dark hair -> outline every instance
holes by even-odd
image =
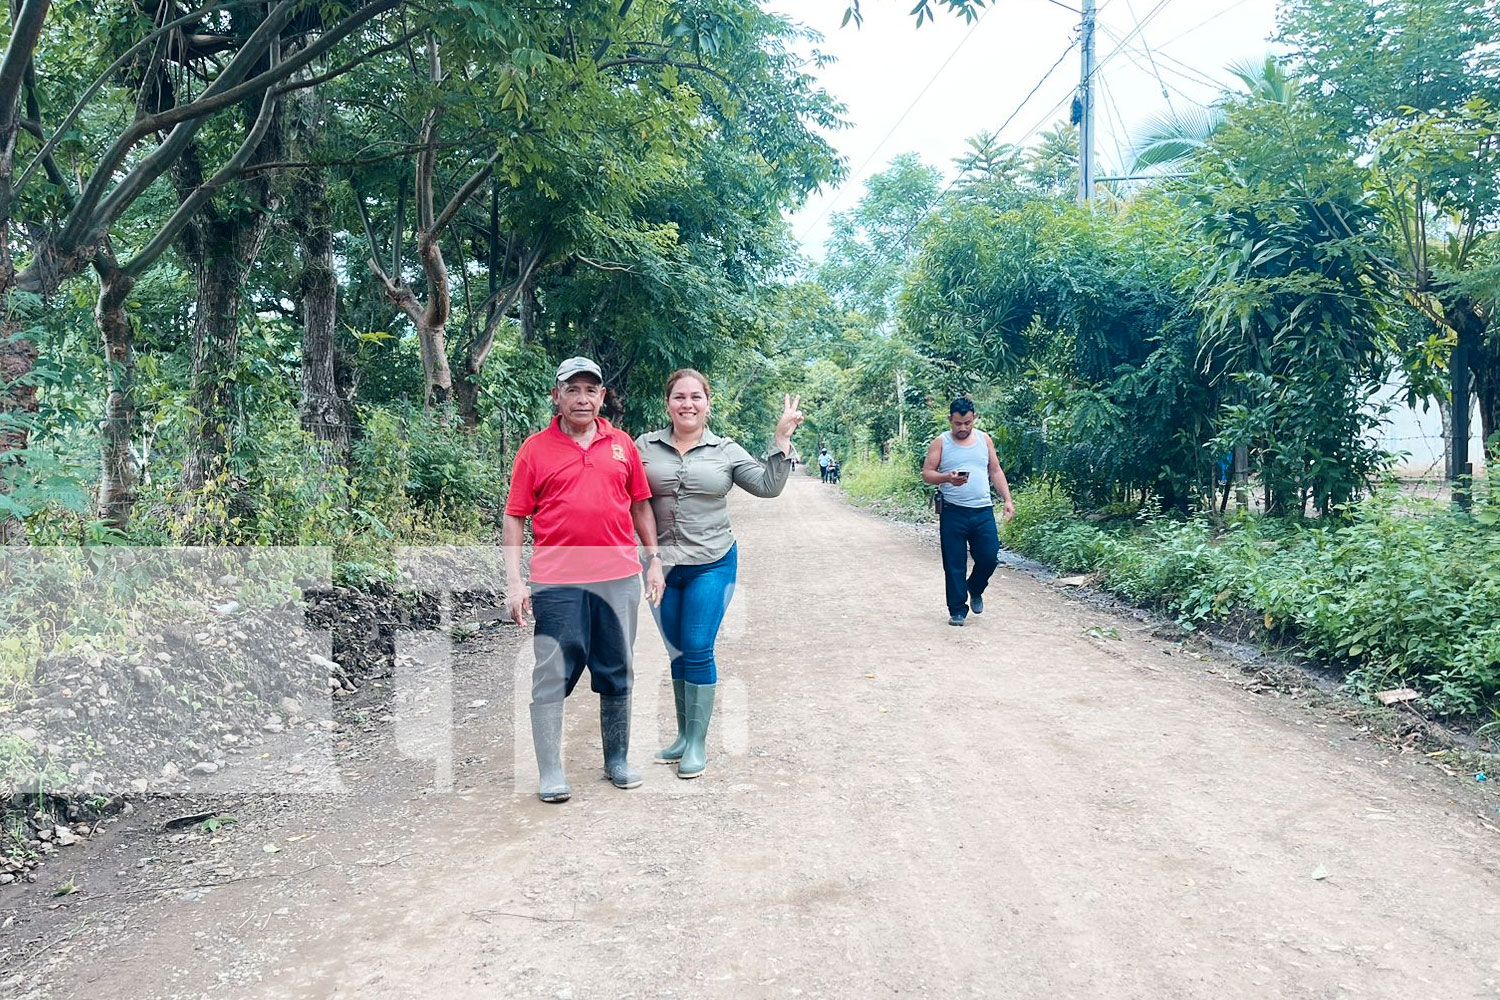
[[[967,397],[960,397],[953,400],[950,406],[950,416],[955,415],[962,415],[972,413],[976,410],[971,399]]]
[[[699,382],[703,390],[705,397],[711,400],[711,390],[705,376],[697,370],[689,368],[683,368],[675,371],[668,377],[664,395],[669,398],[677,382],[686,378],[690,378]]]

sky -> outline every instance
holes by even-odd
[[[853,208],[870,176],[880,172],[898,153],[913,152],[951,178],[951,160],[963,152],[968,137],[1002,127],[1001,140],[1024,145],[1067,114],[1082,72],[1079,49],[1064,52],[1077,37],[1079,0],[996,0],[973,25],[946,12],[917,29],[911,0],[863,0],[864,25],[840,27],[847,0],[765,0],[763,6],[823,34],[816,49],[838,61],[816,72],[825,89],[844,104],[849,127],[826,136],[847,161],[849,174],[839,186],[814,194],[789,222],[808,256],[820,258],[831,214]],[[1098,135],[1096,174],[1101,177],[1123,173],[1131,142],[1145,120],[1168,109],[1207,104],[1235,82],[1225,67],[1246,60],[1258,61],[1271,51],[1276,0],[1098,0],[1096,123]]]

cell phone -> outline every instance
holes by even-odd
[[[965,479],[969,478],[970,474],[968,470],[960,469],[962,470],[956,470],[956,473],[960,478]]]

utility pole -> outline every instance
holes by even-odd
[[[1081,79],[1078,97],[1079,125],[1079,176],[1078,201],[1080,205],[1090,205],[1093,197],[1094,179],[1095,111],[1093,80],[1095,65],[1096,0],[1083,0],[1081,33],[1082,61]]]

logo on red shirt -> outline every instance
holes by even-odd
[[[612,455],[615,460],[624,463],[627,459],[623,446],[617,442],[612,444]]]

